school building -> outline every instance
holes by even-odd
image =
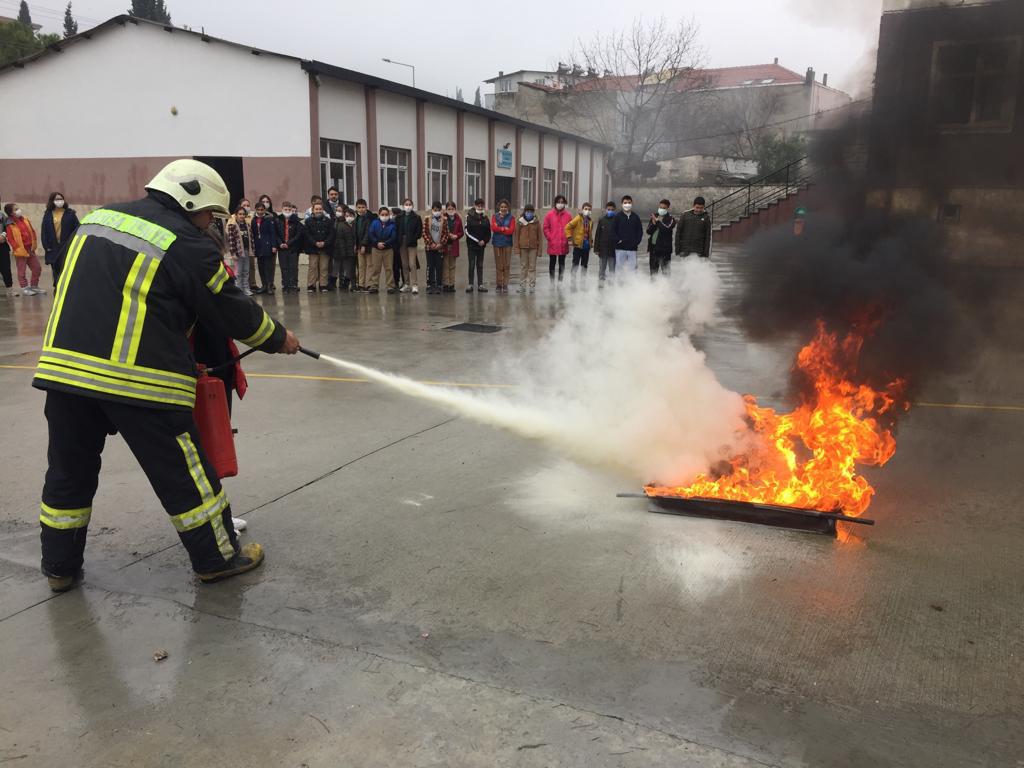
[[[0,92],[19,105],[19,115],[0,135],[0,200],[20,202],[32,214],[52,190],[61,190],[78,210],[141,196],[143,185],[170,159],[192,156],[218,168],[231,189],[233,201],[269,193],[277,208],[286,198],[305,208],[311,193],[336,185],[346,203],[364,197],[372,205],[398,206],[409,195],[421,211],[434,200],[453,200],[465,208],[479,195],[492,207],[503,197],[517,207],[529,202],[546,208],[560,192],[574,205],[589,199],[604,203],[610,186],[607,168],[608,146],[432,93],[332,65],[245,46],[193,31],[121,15],[0,70]]]

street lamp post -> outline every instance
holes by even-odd
[[[395,61],[389,58],[382,58],[383,62],[389,63],[410,68],[412,71],[412,84],[414,88],[416,87],[415,78],[415,66],[413,65]]]

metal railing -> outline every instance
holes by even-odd
[[[805,156],[759,178],[750,181],[743,187],[710,203],[708,209],[712,219],[712,226],[717,228],[763,209],[810,184],[814,179],[807,156]]]

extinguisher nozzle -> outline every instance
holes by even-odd
[[[314,359],[318,360],[320,357],[320,353],[310,349],[299,346],[299,350],[300,352]]]

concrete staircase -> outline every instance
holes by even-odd
[[[712,202],[708,207],[712,217],[715,241],[719,243],[741,243],[760,229],[777,225],[791,220],[796,208],[806,204],[814,186],[814,181],[808,161],[805,157],[750,182],[746,186]]]

